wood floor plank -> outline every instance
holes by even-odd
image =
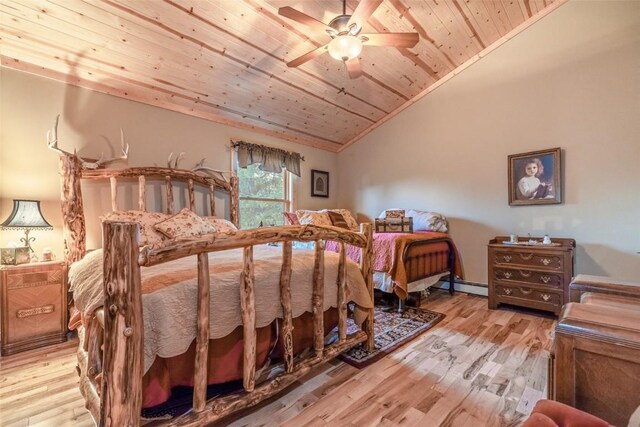
[[[487,310],[487,298],[457,293],[454,297],[443,291],[435,291],[423,303],[423,307],[447,315],[437,326],[361,371],[338,360],[318,367],[283,393],[220,424],[235,426],[322,426],[330,425],[376,426],[492,426],[499,427],[517,425],[525,419],[537,401],[546,396],[547,368],[554,319],[536,313],[506,309]],[[93,421],[84,408],[84,402],[78,390],[78,379],[75,372],[77,340],[0,358],[0,426],[93,426]]]

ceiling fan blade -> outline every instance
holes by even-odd
[[[279,15],[280,15],[306,25],[315,29],[319,31],[333,30],[332,28],[325,24],[308,15],[288,6],[286,7],[281,7],[278,11]]]
[[[359,59],[356,56],[355,58],[345,61],[345,63],[349,77],[353,79],[357,78],[363,75],[363,73]]]
[[[409,48],[415,46],[419,40],[419,33],[378,33],[376,34],[361,34],[357,37],[363,41],[363,44],[370,46],[388,46]]]
[[[324,45],[301,56],[285,64],[289,67],[296,67],[305,63],[312,59],[313,59],[321,55],[327,51],[327,45]]]
[[[348,27],[355,22],[359,28],[362,28],[368,19],[378,7],[382,2],[382,0],[361,0],[354,11],[347,24],[347,28]]]

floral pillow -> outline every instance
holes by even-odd
[[[196,236],[204,234],[209,234],[216,233],[217,231],[216,227],[187,208],[184,208],[177,214],[165,220],[155,224],[154,228],[169,238],[174,238]]]
[[[212,216],[204,217],[207,222],[216,228],[218,233],[233,234],[238,231],[237,227],[231,222],[225,219]]]
[[[327,213],[329,216],[334,226],[346,229],[350,229],[348,224],[344,218],[340,213],[333,211],[328,211]]]
[[[296,215],[300,224],[303,225],[307,225],[307,224],[319,226],[331,226],[333,225],[329,216],[326,211],[297,210]]]
[[[348,226],[348,228],[354,231],[358,231],[360,228],[359,224],[348,209],[331,209],[332,212],[335,212],[341,214]]]
[[[165,236],[154,228],[154,225],[159,222],[167,219],[170,215],[157,212],[150,212],[134,210],[129,211],[120,211],[110,212],[100,217],[101,221],[109,220],[116,221],[120,221],[135,222],[139,224],[140,235],[139,236],[138,242],[140,246],[151,245],[161,243],[165,238]]]

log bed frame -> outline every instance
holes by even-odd
[[[373,286],[371,265],[372,247],[372,224],[362,224],[359,233],[335,227],[289,226],[241,230],[230,236],[202,236],[187,240],[168,240],[160,246],[140,248],[137,241],[137,223],[108,221],[103,224],[104,276],[105,309],[99,309],[79,332],[78,367],[81,391],[86,401],[86,406],[99,426],[135,426],[141,423],[143,360],[143,327],[140,267],[154,265],[188,256],[196,256],[198,268],[197,329],[193,400],[193,409],[179,417],[166,421],[167,426],[197,426],[206,424],[253,405],[283,390],[312,369],[359,343],[373,349],[373,307],[360,331],[347,335],[346,266],[345,243],[362,248],[360,268],[373,302]],[[173,213],[173,181],[187,182],[189,208],[194,209],[194,184],[201,184],[208,190],[211,214],[215,213],[214,192],[220,190],[230,193],[230,220],[238,225],[238,180],[233,176],[229,182],[189,171],[155,167],[122,169],[83,169],[77,156],[62,152],[60,159],[62,190],[62,205],[66,260],[69,264],[82,258],[86,251],[85,243],[86,233],[80,180],[110,180],[112,209],[116,210],[117,178],[137,179],[139,184],[139,210],[146,210],[145,187],[148,178],[165,180],[167,213]],[[207,253],[243,247],[244,254],[240,290],[244,342],[243,391],[206,401],[207,362],[210,315],[210,280]],[[280,280],[285,355],[280,374],[270,380],[256,385],[256,343],[254,287],[261,285],[254,283],[253,245],[281,242],[283,257]],[[305,357],[294,357],[292,345],[291,269],[292,241],[315,242],[315,261],[312,280],[313,350]],[[338,274],[338,341],[325,347],[323,317],[324,283],[324,240],[334,240],[340,243]],[[96,334],[99,338],[89,345],[88,334]]]

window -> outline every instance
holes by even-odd
[[[260,164],[252,164],[245,168],[237,168],[237,173],[239,180],[239,199],[240,229],[256,228],[261,224],[267,226],[284,224],[283,212],[292,210],[292,199],[291,174],[285,170],[281,173],[266,172],[259,169]]]

